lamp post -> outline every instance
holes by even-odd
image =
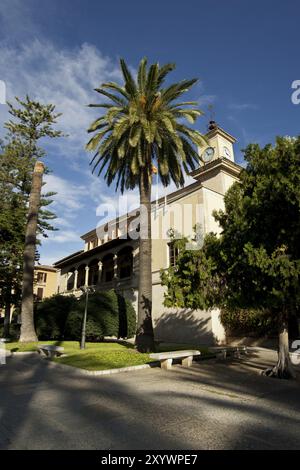
[[[86,294],[85,305],[84,315],[83,318],[82,331],[81,336],[80,349],[85,349],[86,329],[87,315],[88,305],[88,301],[89,293],[93,293],[95,290],[95,288],[93,287],[84,286],[80,288],[82,292]]]

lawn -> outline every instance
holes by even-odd
[[[72,366],[88,370],[101,370],[126,367],[144,364],[152,362],[148,354],[138,353],[130,343],[126,345],[115,342],[106,342],[92,343],[86,342],[86,350],[80,350],[79,342],[73,341],[41,341],[38,343],[17,343],[19,342],[6,343],[6,348],[13,352],[22,352],[37,351],[37,344],[54,344],[64,347],[65,356],[53,359],[55,362]],[[208,355],[208,350],[204,347],[198,347],[187,345],[181,345],[169,343],[160,343],[158,350],[161,351],[180,350],[189,349],[200,349],[202,357]]]
[[[37,351],[37,344],[54,344],[64,347],[66,356],[54,359],[55,362],[89,370],[101,370],[125,367],[144,364],[150,361],[149,355],[139,353],[134,349],[132,345],[125,345],[114,342],[86,343],[86,349],[80,351],[79,342],[73,341],[41,341],[38,343],[21,343],[15,342],[6,344],[6,348],[14,352],[22,352]]]

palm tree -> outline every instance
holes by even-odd
[[[172,180],[177,187],[184,185],[184,172],[195,169],[200,160],[195,146],[202,146],[206,139],[197,131],[183,124],[183,117],[192,123],[202,114],[194,101],[180,102],[176,100],[184,93],[190,89],[197,79],[186,80],[163,87],[166,76],[175,68],[174,64],[167,64],[161,67],[156,62],[148,68],[146,58],[140,62],[136,79],[131,74],[124,60],[119,60],[124,81],[123,87],[113,82],[103,84],[94,90],[110,100],[102,103],[88,106],[104,108],[106,112],[93,122],[88,131],[95,133],[87,145],[87,150],[96,152],[91,162],[93,173],[97,168],[99,176],[104,171],[104,178],[109,186],[116,178],[116,188],[122,191],[139,187],[140,197],[140,216],[146,214],[140,224],[139,251],[139,266],[138,320],[136,338],[136,346],[139,351],[150,351],[154,349],[154,338],[151,313],[152,304],[151,233],[151,196],[152,176],[154,169],[158,172],[162,185],[167,186]]]

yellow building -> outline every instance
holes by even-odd
[[[57,293],[58,287],[58,280],[59,272],[55,267],[46,265],[36,265],[34,271],[34,284],[33,288],[34,296],[39,300],[49,297]]]
[[[210,344],[225,342],[225,332],[219,319],[220,310],[204,311],[186,309],[182,310],[165,308],[163,304],[165,288],[160,283],[160,270],[165,269],[176,262],[176,253],[170,239],[170,228],[184,236],[191,237],[195,225],[199,226],[199,238],[210,232],[219,233],[219,227],[212,214],[213,210],[224,209],[224,195],[233,182],[238,181],[241,167],[234,162],[234,148],[235,138],[219,127],[212,121],[207,134],[208,146],[199,150],[202,162],[199,168],[190,173],[192,182],[181,189],[170,194],[166,197],[152,202],[152,273],[153,295],[152,311],[155,337],[156,341],[168,341],[181,343]],[[82,286],[95,285],[99,290],[116,289],[131,300],[137,308],[139,268],[139,243],[137,235],[140,218],[138,212],[132,211],[118,218],[112,217],[111,221],[83,235],[84,246],[82,250],[56,262],[54,266],[60,269],[59,282],[59,292],[69,294],[80,295]]]

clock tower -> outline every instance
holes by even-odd
[[[236,139],[217,125],[215,121],[210,121],[207,134],[206,133],[207,146],[199,148],[200,164],[199,168],[191,172],[190,174],[193,178],[201,183],[202,187],[209,189],[217,193],[224,195],[233,182],[239,180],[239,175],[241,167],[234,162],[234,150],[233,145],[236,141]]]
[[[217,125],[215,121],[210,121],[206,137],[208,141],[208,145],[206,147],[202,147],[198,149],[202,164],[205,164],[219,158],[226,158],[234,162],[234,154],[233,145],[236,141],[236,139]]]

